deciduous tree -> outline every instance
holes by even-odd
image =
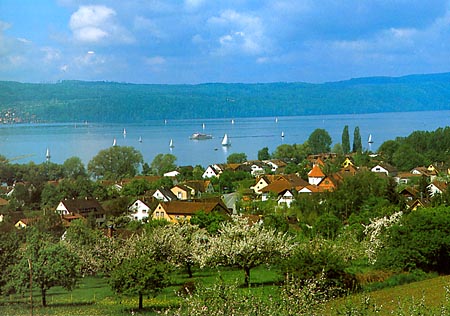
[[[234,217],[232,221],[223,223],[219,231],[218,235],[210,237],[207,243],[207,248],[197,258],[201,265],[205,266],[209,264],[218,265],[237,266],[244,270],[245,276],[245,285],[248,286],[250,281],[250,270],[262,264],[266,264],[277,261],[279,259],[287,257],[294,247],[294,243],[290,237],[286,234],[278,233],[273,229],[268,228],[258,223],[250,224],[245,218]]]
[[[88,164],[88,170],[93,177],[108,180],[116,180],[134,177],[138,172],[139,167],[143,162],[143,157],[141,153],[132,147],[128,146],[114,146],[107,149],[101,150]]]
[[[27,238],[26,249],[18,263],[13,266],[9,274],[10,278],[9,285],[13,287],[18,291],[23,293],[30,285],[30,276],[31,274],[32,285],[36,286],[40,289],[43,307],[47,305],[46,296],[48,290],[55,286],[60,286],[68,290],[72,290],[76,284],[79,277],[78,268],[78,257],[72,252],[61,242],[55,242],[47,235],[31,228]]]
[[[172,171],[177,168],[176,167],[175,161],[177,160],[176,156],[175,156],[171,154],[159,154],[154,157],[154,158],[150,166],[152,173],[162,176],[162,175],[167,172]]]
[[[322,129],[319,128],[312,132],[308,139],[309,148],[313,154],[324,153],[329,152],[332,141],[331,137],[326,130]]]

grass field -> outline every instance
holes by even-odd
[[[12,296],[0,299],[0,315],[6,316],[29,315],[41,316],[52,315],[64,316],[71,315],[131,315],[157,315],[156,310],[165,307],[177,307],[180,303],[180,299],[177,293],[184,284],[190,280],[185,275],[174,275],[171,286],[166,288],[155,298],[144,298],[144,311],[136,311],[137,297],[121,297],[114,294],[110,289],[106,279],[89,277],[83,279],[74,291],[69,292],[57,287],[50,290],[47,297],[48,307],[42,309],[38,290],[33,293],[33,311],[30,307],[28,295],[24,297]],[[330,315],[336,315],[339,309],[341,315],[371,315],[380,306],[380,311],[376,315],[401,315],[403,310],[403,315],[435,315],[442,304],[449,304],[446,288],[450,286],[450,276],[444,276],[368,293],[362,293],[329,302],[326,309]],[[253,270],[251,275],[252,287],[251,291],[256,295],[268,296],[277,293],[278,289],[276,284],[279,280],[280,274],[265,267],[261,267]],[[219,274],[225,282],[231,283],[237,281],[243,283],[243,272],[239,270],[225,269],[220,271],[214,270],[205,270],[194,273],[194,279],[205,284],[212,284],[217,281]],[[358,309],[365,310],[364,314],[353,312]],[[425,313],[414,313],[419,308]]]

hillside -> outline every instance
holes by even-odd
[[[37,84],[0,81],[0,117],[17,117],[16,121],[74,122],[87,120],[93,122],[142,122],[155,119],[176,119],[303,115],[338,114],[436,110],[450,110],[450,73],[443,74],[415,75],[400,77],[380,77],[360,78],[344,81],[319,84],[297,83],[233,84],[216,83],[193,85],[166,85],[134,84],[107,82],[64,81],[56,83]]]

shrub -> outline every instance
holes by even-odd
[[[343,294],[346,292],[355,290],[359,287],[355,275],[346,271],[350,265],[344,259],[339,251],[330,244],[321,240],[315,240],[311,242],[297,247],[292,256],[284,264],[284,268],[286,273],[296,278],[302,282],[303,281],[317,278],[322,275],[326,281],[322,284],[328,289],[338,290]]]
[[[426,272],[437,272],[441,274],[446,274],[450,273],[450,239],[450,207],[439,207],[437,208],[422,208],[403,216],[399,223],[388,229],[385,236],[386,240],[378,255],[377,264],[379,267],[401,271],[411,271],[416,269],[420,269]]]

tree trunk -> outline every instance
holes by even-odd
[[[244,283],[245,286],[248,287],[250,283],[250,267],[244,267],[245,276]]]
[[[142,293],[139,293],[139,309],[143,309],[143,297]]]
[[[186,268],[187,266],[187,271],[189,278],[192,278],[193,277],[192,268],[190,263],[187,263]]]
[[[42,306],[45,307],[47,306],[46,299],[46,290],[43,288],[41,288],[41,294],[42,302]]]

